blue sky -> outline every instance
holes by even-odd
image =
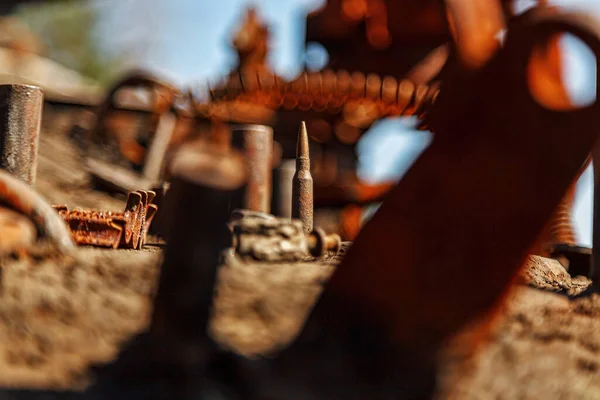
[[[118,50],[129,49],[134,42],[142,50],[135,54],[129,53],[136,66],[148,67],[180,83],[202,83],[226,74],[235,62],[235,56],[228,47],[232,29],[247,5],[254,4],[272,28],[273,40],[271,63],[276,72],[283,76],[292,77],[300,71],[303,61],[303,49],[304,17],[309,10],[317,8],[324,0],[96,0],[96,4],[103,10],[104,20],[103,30],[106,48]],[[432,138],[427,134],[410,130],[411,121],[395,120],[383,121],[373,128],[371,133],[359,144],[360,173],[364,178],[373,181],[392,178],[399,179]],[[567,56],[567,82],[575,99],[588,100],[593,96],[593,60],[580,45],[572,40],[566,40]],[[592,174],[589,169],[579,182],[574,217],[580,242],[584,245],[591,245]],[[600,15],[600,0],[556,0],[551,3]],[[520,2],[524,6],[534,1],[524,0]]]

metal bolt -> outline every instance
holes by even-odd
[[[273,132],[272,128],[262,125],[245,125],[234,129],[232,133],[233,146],[244,151],[247,175],[247,185],[245,198],[243,204],[243,208],[266,213],[270,213],[271,209],[272,183],[272,161],[273,139]]]
[[[296,171],[292,180],[292,217],[302,220],[304,232],[308,234],[313,231],[313,180],[311,175],[308,136],[305,122],[302,120],[298,135],[296,155]]]
[[[43,101],[43,93],[40,88],[33,86],[18,84],[0,85],[0,167],[6,170],[32,186],[35,184],[36,176],[38,147]]]

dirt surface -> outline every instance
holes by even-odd
[[[30,254],[1,260],[2,274],[0,293],[0,386],[39,389],[81,389],[90,383],[87,365],[112,359],[124,342],[146,327],[163,252],[156,246],[143,251],[81,249],[75,258],[60,257],[42,248]],[[557,263],[533,257],[523,276],[524,281],[511,296],[486,344],[474,357],[457,356],[450,351],[445,359],[440,398],[460,399],[600,399],[600,295],[584,295],[589,281],[580,277],[572,277]],[[277,350],[293,339],[327,279],[334,270],[338,260],[318,263],[274,264],[245,264],[234,258],[220,269],[211,333],[219,345],[245,355],[265,354]],[[44,134],[41,141],[37,189],[53,203],[119,210],[124,206],[124,200],[90,190],[76,150],[63,136]]]

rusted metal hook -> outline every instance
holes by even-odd
[[[65,223],[56,210],[51,207],[38,193],[24,182],[4,170],[0,170],[0,201],[4,202],[14,209],[30,217],[35,223],[40,231],[46,235],[56,244],[59,249],[65,253],[72,253],[75,247]]]

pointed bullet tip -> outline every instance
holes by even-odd
[[[297,143],[296,158],[302,158],[309,159],[309,148],[308,135],[306,127],[305,121],[302,121],[299,129]]]

